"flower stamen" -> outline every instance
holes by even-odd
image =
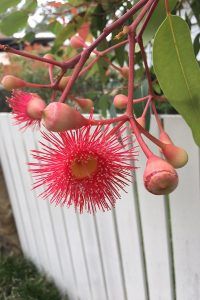
[[[83,158],[77,158],[72,162],[71,167],[71,171],[73,176],[77,179],[83,179],[89,177],[91,177],[97,171],[98,163],[98,162],[97,158],[90,156],[91,157]]]

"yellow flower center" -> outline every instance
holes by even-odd
[[[71,169],[72,175],[77,179],[82,179],[88,177],[89,177],[94,173],[96,172],[98,163],[97,158],[93,157],[89,156],[91,157],[89,157],[82,159],[76,159],[72,162]]]

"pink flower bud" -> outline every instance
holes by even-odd
[[[1,83],[3,86],[5,90],[10,91],[13,89],[22,88],[27,86],[27,83],[23,80],[17,77],[11,75],[8,75],[4,76],[1,82]]]
[[[83,39],[83,38],[78,35],[74,35],[76,36],[71,37],[70,42],[71,46],[76,49],[83,48],[85,44],[84,40]]]
[[[27,115],[31,118],[36,120],[40,120],[42,117],[42,113],[46,106],[46,104],[37,94],[31,93],[32,97],[31,98],[27,104],[27,108],[26,109]]]
[[[128,97],[122,94],[119,94],[115,96],[113,102],[114,106],[119,109],[127,108],[126,107],[126,106],[128,102]]]
[[[72,129],[77,129],[89,124],[89,121],[80,114],[79,112],[68,105],[64,103],[56,102],[52,102],[47,106],[43,112],[43,118],[44,124],[47,129],[51,131],[57,132],[64,131]]]
[[[175,190],[178,184],[178,176],[175,170],[169,163],[162,159],[156,156],[151,156],[147,161],[147,162],[143,178],[144,180],[144,184],[147,190],[153,194],[158,195],[163,195],[168,194]]]
[[[136,119],[136,120],[144,129],[145,127],[146,122],[145,117],[142,116]]]
[[[71,76],[65,76],[67,77],[62,77],[59,83],[58,87],[60,90],[64,90]]]
[[[54,60],[54,56],[52,54],[48,53],[44,55],[43,58],[51,60]],[[46,64],[48,68],[51,64],[50,63],[46,63]]]
[[[52,54],[48,53],[43,56],[43,57],[47,59],[53,60],[54,58]]]
[[[82,108],[83,112],[90,112],[92,107],[94,106],[94,104],[92,100],[90,99],[80,98],[76,98],[76,100],[75,100],[78,105]]]
[[[187,152],[183,149],[174,145],[175,144],[165,144],[163,148],[162,146],[162,152],[164,155],[167,161],[175,168],[180,168],[184,166],[188,161],[188,156]]]
[[[122,74],[124,78],[128,78],[129,76],[129,67],[122,67],[121,70],[121,74]]]
[[[78,28],[78,32],[80,36],[81,37],[85,40],[88,34],[89,34],[90,24],[88,23],[83,23],[79,29]]]

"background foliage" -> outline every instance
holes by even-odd
[[[52,282],[48,281],[46,277],[38,273],[35,266],[30,262],[26,260],[20,256],[0,256],[0,300],[42,300],[46,299],[51,300],[66,300],[69,298],[66,296],[61,296],[54,284]]]
[[[23,33],[23,38],[18,39],[18,42],[24,41],[27,46],[26,50],[35,52],[41,56],[50,51],[54,54],[57,60],[67,59],[76,54],[76,50],[72,49],[69,45],[69,38],[79,31],[80,35],[82,29],[85,24],[89,25],[90,31],[87,37],[88,44],[101,33],[104,27],[126,12],[132,5],[139,1],[103,0],[95,0],[97,1],[85,0],[52,1],[16,0],[2,0],[0,11],[0,32],[7,36],[12,36],[17,33]],[[111,114],[116,112],[112,104],[113,96],[119,93],[127,94],[127,79],[122,76],[101,59],[89,72],[85,77],[78,80],[74,88],[74,92],[78,96],[91,98],[94,102],[96,112],[100,111],[105,117],[107,110],[111,110]],[[190,30],[193,34],[193,47],[196,58],[199,58],[198,54],[200,47],[200,4],[199,0],[177,1],[179,0],[169,0],[171,10],[173,14],[179,15],[186,20]],[[13,64],[13,60],[21,69],[18,73],[22,79],[34,82],[48,82],[48,75],[46,70],[41,63],[28,62],[24,59],[11,58]],[[160,1],[145,32],[143,37],[145,45],[148,45],[148,57],[151,65],[151,46],[155,33],[166,16],[165,8],[162,1]],[[146,82],[144,69],[139,50],[137,48],[136,61],[136,94],[138,98],[144,96],[146,89]],[[50,47],[45,49],[31,47],[31,43],[34,41],[38,34],[44,32],[48,32],[54,35],[55,39]],[[119,66],[127,66],[128,58],[127,47],[123,46],[108,55],[109,59]],[[115,39],[121,28],[113,32],[108,39],[100,44],[99,50],[103,50],[119,41]],[[158,111],[162,113],[168,112],[177,113],[174,107],[165,102],[157,104]],[[155,94],[162,95],[163,92],[156,78],[153,67],[151,67],[151,74],[153,81]],[[50,97],[50,91],[44,89],[38,93],[48,101]],[[139,116],[142,107],[139,105],[136,110],[136,114]],[[4,69],[3,74],[8,74],[8,70]],[[16,69],[12,68],[11,74]],[[132,22],[131,18],[127,23]]]

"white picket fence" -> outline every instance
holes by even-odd
[[[31,259],[40,269],[51,276],[62,291],[68,293],[70,300],[200,300],[200,294],[200,161],[199,148],[194,144],[190,130],[179,116],[165,116],[163,120],[165,128],[176,144],[186,149],[189,154],[189,162],[186,167],[178,171],[180,178],[179,187],[169,197],[159,196],[153,196],[144,189],[142,175],[145,163],[145,158],[141,153],[137,164],[141,167],[136,172],[136,183],[128,188],[126,194],[122,193],[122,199],[117,202],[116,208],[111,211],[94,215],[84,214],[80,215],[65,207],[55,207],[44,200],[37,199],[36,190],[31,190],[32,180],[27,170],[27,161],[29,161],[30,150],[38,147],[39,132],[27,131],[23,133],[17,130],[16,126],[11,126],[12,121],[9,114],[2,113],[0,117],[0,155],[20,239],[25,256]],[[153,119],[151,126],[151,131],[154,135],[158,135],[158,130]]]

